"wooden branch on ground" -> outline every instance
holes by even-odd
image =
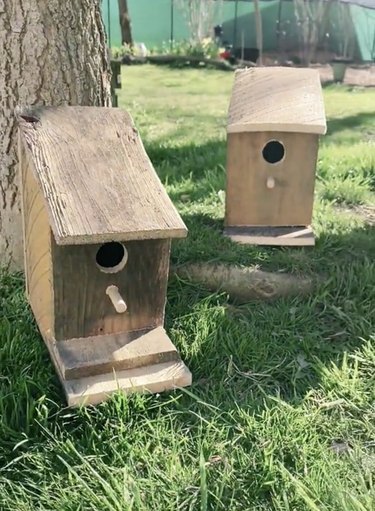
[[[232,300],[239,302],[246,302],[252,300],[269,300],[284,297],[303,295],[311,293],[314,288],[316,279],[312,277],[302,276],[298,276],[286,273],[266,272],[253,267],[241,267],[232,265],[204,263],[192,263],[171,268],[171,272],[179,277],[201,284],[211,291],[219,291],[226,292]]]
[[[238,60],[236,66],[233,68],[238,69],[250,67],[257,67],[257,64],[251,61],[241,60],[242,59]]]
[[[203,57],[197,56],[171,55],[152,55],[147,57],[147,62],[154,64],[176,64],[193,63],[200,64],[200,63],[214,67],[217,69],[228,70],[232,70],[235,68],[233,66],[224,60],[220,59],[211,59]]]

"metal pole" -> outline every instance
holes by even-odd
[[[237,25],[238,7],[238,0],[235,0],[235,17],[234,24],[233,41],[233,49],[237,48],[236,47],[237,31]]]
[[[170,47],[171,51],[173,50],[174,36],[174,0],[171,0],[171,24],[170,43]]]

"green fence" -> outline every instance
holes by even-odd
[[[176,41],[189,39],[189,31],[185,18],[173,0],[128,0],[129,11],[132,23],[133,36],[135,41],[145,43],[148,48],[159,47],[164,43],[168,43],[171,37],[172,3],[174,3],[173,16],[173,34]],[[279,0],[260,1],[263,25],[264,50],[269,51],[279,50],[281,45],[289,50],[298,48],[298,35],[293,3]],[[235,26],[235,2],[224,2],[217,13],[215,24],[222,24],[224,31],[224,38],[228,43],[240,46],[243,40],[246,47],[255,47],[255,24],[253,3],[245,0],[239,0],[236,27]],[[353,36],[355,44],[355,57],[363,61],[373,61],[375,57],[375,10],[369,9],[355,5],[349,5],[350,10]],[[102,7],[103,16],[110,42],[110,46],[121,46],[121,34],[119,22],[118,0],[102,0]],[[338,23],[336,10],[332,8],[328,28],[329,36],[326,41],[326,48],[336,53],[340,53],[340,39],[343,33]]]

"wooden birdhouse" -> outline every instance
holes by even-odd
[[[225,234],[235,241],[242,243],[268,245],[314,245],[314,237],[311,226],[319,135],[326,133],[326,123],[320,79],[318,71],[310,69],[282,68],[272,67],[240,70],[236,72],[229,110],[227,130],[227,169]]]
[[[58,372],[70,405],[98,403],[119,388],[126,392],[139,391],[157,392],[191,384],[191,375],[163,327],[171,238],[186,237],[187,230],[155,172],[129,114],[119,109],[87,107],[46,107],[29,112],[20,118],[20,158],[22,182],[25,262],[28,299],[40,330]]]

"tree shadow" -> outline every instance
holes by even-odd
[[[182,411],[174,416],[182,427],[205,418],[209,419],[215,406],[219,411],[232,413],[241,408],[262,413],[273,399],[281,399],[294,405],[304,401],[309,394],[319,389],[333,363],[340,366],[346,355],[359,350],[374,330],[373,304],[375,300],[375,269],[372,261],[375,250],[375,232],[372,226],[357,227],[334,233],[327,231],[319,235],[314,248],[285,248],[238,245],[222,235],[224,206],[217,197],[209,212],[187,209],[181,213],[189,229],[189,238],[173,242],[172,259],[174,263],[210,261],[259,266],[263,270],[322,274],[323,278],[312,295],[305,297],[284,298],[269,303],[257,301],[234,305],[220,289],[214,293],[199,285],[172,276],[168,288],[166,318],[166,329],[193,375],[193,386],[184,397],[173,402],[169,394],[162,398],[149,397],[146,404],[136,396],[126,404],[126,414],[130,410],[149,416],[161,409]],[[38,424],[43,406],[48,407],[50,424],[68,431],[82,430],[81,437],[92,425],[83,414],[79,419],[74,412],[66,418],[61,406],[64,401],[58,380],[47,352],[22,298],[21,283],[2,287],[4,304],[10,304],[5,325],[8,345],[3,350],[3,358],[7,370],[2,380],[4,425],[14,432],[14,444],[22,440],[21,432],[30,427],[36,443],[43,441],[43,430]],[[222,176],[226,150],[224,140],[214,140],[202,145],[191,144],[179,147],[161,147],[157,144],[148,144],[147,148],[162,180],[175,184],[190,178],[199,191],[192,202],[201,200],[209,193],[216,193],[221,184],[206,177],[209,169]],[[14,303],[18,303],[18,309],[14,315]],[[144,411],[148,402],[152,406]],[[45,396],[46,406],[40,396]],[[104,412],[102,421],[108,418]],[[28,349],[24,349],[26,338]]]
[[[115,397],[108,403],[84,410],[65,410],[62,391],[46,348],[38,335],[30,314],[10,316],[17,301],[21,312],[27,308],[16,298],[21,296],[20,283],[2,288],[4,303],[9,303],[8,314],[11,325],[6,346],[2,346],[1,410],[2,456],[11,466],[10,478],[15,481],[34,478],[30,468],[34,458],[52,466],[55,477],[68,477],[67,464],[82,464],[82,456],[91,457],[93,465],[99,457],[110,467],[131,467],[137,461],[137,475],[142,470],[145,457],[139,453],[139,443],[132,444],[133,439],[144,438],[147,451],[176,462],[177,454],[189,468],[203,451],[207,458],[207,468],[211,477],[216,477],[215,464],[208,461],[220,454],[218,465],[239,463],[235,450],[238,442],[251,461],[248,478],[252,478],[251,493],[266,501],[273,487],[263,481],[276,477],[274,470],[269,471],[264,446],[274,432],[279,446],[272,451],[272,458],[300,475],[299,461],[314,434],[328,448],[339,432],[351,434],[337,424],[350,413],[358,437],[361,431],[362,396],[352,398],[355,379],[361,378],[358,367],[351,371],[350,353],[358,355],[358,361],[367,355],[359,352],[374,330],[374,320],[371,313],[375,299],[375,268],[371,260],[375,250],[374,228],[367,227],[331,236],[319,269],[327,276],[310,296],[279,299],[273,302],[254,301],[239,306],[231,303],[223,292],[212,293],[200,285],[173,277],[169,281],[165,324],[167,332],[193,376],[193,386],[175,392],[149,396]],[[221,240],[222,219],[193,213],[187,220],[208,232],[212,229]],[[262,249],[262,253],[298,253],[300,249]],[[309,258],[328,240],[318,238],[318,247],[305,250]],[[290,441],[290,434],[298,430],[301,436],[295,446]],[[235,244],[226,239],[227,248],[237,260]],[[345,407],[338,410],[324,407],[342,401]],[[347,378],[334,368],[347,366]],[[163,475],[165,467],[155,461],[155,468]],[[231,495],[221,497],[230,510]],[[123,429],[130,440],[126,443],[119,434]],[[318,425],[305,425],[303,415]],[[35,485],[40,483],[39,471],[35,471]],[[337,258],[337,247],[347,255]],[[176,442],[176,455],[168,450]],[[73,443],[80,457],[74,454]],[[229,480],[229,494],[233,491]],[[42,474],[48,483],[48,475]]]
[[[186,145],[176,146],[167,145],[168,139],[150,143],[145,143],[145,147],[149,157],[157,169],[159,177],[162,181],[172,178],[178,182],[191,176],[198,179],[202,177],[203,172],[209,168],[213,168],[219,165],[225,165],[226,153],[226,140],[213,139],[203,144],[190,143]]]
[[[354,115],[349,116],[340,118],[333,118],[328,120],[327,125],[327,134],[328,136],[340,131],[348,129],[352,129],[356,128],[360,126],[365,126],[371,123],[375,123],[375,110],[372,112],[365,112]]]
[[[332,363],[340,366],[347,354],[360,350],[373,333],[375,322],[372,312],[375,299],[375,268],[371,261],[375,252],[375,227],[365,226],[340,234],[326,234],[318,237],[316,248],[300,249],[283,249],[251,247],[241,248],[265,257],[268,252],[279,252],[289,257],[301,250],[314,261],[315,270],[323,276],[310,296],[283,298],[270,302],[254,301],[240,305],[232,303],[220,289],[215,294],[200,284],[173,278],[170,283],[167,324],[176,338],[184,359],[194,374],[193,392],[200,394],[209,392],[212,403],[222,409],[231,409],[231,401],[221,404],[215,399],[215,388],[219,397],[224,387],[226,394],[234,396],[237,405],[254,403],[254,396],[261,401],[263,397],[280,396],[283,400],[295,403],[302,402],[310,392],[319,388],[326,372],[332,368]],[[230,240],[222,238],[222,251],[217,254],[216,260],[239,264],[237,248]],[[220,220],[213,220],[200,215],[193,219],[203,227],[221,233],[222,224]],[[234,262],[225,256],[225,251],[231,252],[236,255]],[[280,263],[275,269],[284,271],[285,265]]]
[[[315,234],[316,242],[314,247],[294,247],[247,245],[235,243],[228,237],[223,235],[224,225],[223,216],[212,217],[208,214],[202,212],[181,214],[189,232],[187,239],[175,241],[172,253],[172,261],[177,264],[200,261],[220,261],[224,263],[234,263],[246,265],[259,265],[263,270],[276,271],[287,271],[292,273],[317,274],[326,272],[332,265],[345,264],[353,260],[360,261],[371,258],[375,252],[375,226],[366,223],[361,227],[354,228],[341,234],[335,234],[325,231]],[[218,207],[213,210],[218,214]]]
[[[189,231],[187,240],[175,241],[171,260],[177,264],[192,261],[214,261],[237,262],[241,264],[260,264],[266,269],[274,269],[281,268],[286,271],[315,273],[319,271],[322,261],[326,264],[326,252],[333,251],[341,260],[346,261],[347,257],[352,251],[352,247],[342,243],[338,237],[325,232],[320,234],[313,252],[308,248],[264,247],[240,245],[234,243],[228,238],[223,236],[225,207],[224,198],[220,194],[225,188],[226,142],[220,139],[215,139],[201,145],[192,143],[181,146],[173,146],[154,142],[146,146],[149,155],[162,181],[169,184],[168,193],[180,211]],[[331,134],[336,130],[344,129],[345,124],[353,126],[355,122],[362,123],[372,115],[366,114],[331,121],[329,127]],[[352,239],[357,247],[368,245],[369,237],[362,228],[356,234],[352,233]]]

